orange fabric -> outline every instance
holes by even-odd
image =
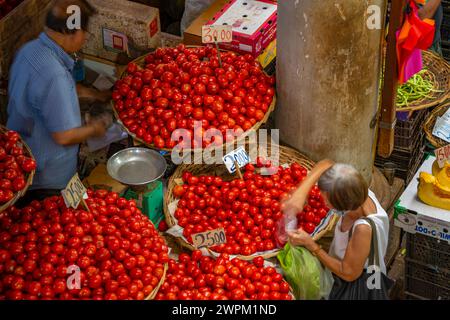
[[[402,85],[407,79],[404,79],[404,73],[405,67],[413,51],[416,49],[426,50],[431,47],[434,39],[435,29],[435,21],[431,19],[427,19],[421,20],[417,14],[418,8],[414,0],[410,0],[409,4],[410,10],[400,31],[397,38],[397,50],[398,70],[399,80]]]

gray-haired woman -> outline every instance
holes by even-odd
[[[284,203],[284,214],[292,215],[302,211],[311,188],[317,183],[328,206],[333,209],[341,216],[336,226],[333,240],[329,252],[325,252],[312,238],[309,234],[302,230],[288,233],[290,243],[294,245],[302,245],[315,255],[335,276],[346,282],[352,283],[359,278],[368,267],[368,259],[370,251],[373,230],[370,223],[363,218],[371,219],[376,227],[379,255],[378,259],[381,271],[386,275],[386,269],[384,261],[388,240],[389,224],[388,216],[373,193],[369,190],[366,182],[362,176],[354,167],[344,164],[335,164],[329,160],[325,160],[318,163],[312,170],[308,176],[294,193],[291,198]]]

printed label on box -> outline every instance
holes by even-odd
[[[252,47],[248,45],[240,43],[239,45],[239,49],[244,51],[251,52],[252,52]]]
[[[150,32],[150,36],[153,37],[158,31],[158,21],[156,16],[152,22],[151,22],[149,26]]]
[[[118,32],[105,28],[103,28],[103,45],[106,50],[121,53],[119,52],[124,52],[128,53],[128,38],[125,34]]]
[[[418,233],[445,241],[450,242],[450,224],[443,221],[439,221],[435,219],[418,214],[414,214],[409,212],[406,212],[398,215],[395,221],[395,226],[402,228],[406,232],[413,234]]]

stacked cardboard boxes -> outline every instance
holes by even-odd
[[[130,60],[136,58],[161,45],[159,10],[155,8],[138,3],[125,0],[89,0],[89,3],[96,9],[97,13],[95,19],[91,19],[88,29],[90,36],[86,45],[83,49],[83,53],[117,63],[125,64]]]

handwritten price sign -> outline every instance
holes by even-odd
[[[243,147],[242,146],[237,149],[231,152],[223,157],[223,161],[227,168],[230,173],[235,173],[237,169],[236,166],[236,162],[239,168],[241,168],[251,162],[250,158]]]
[[[232,36],[232,27],[228,25],[206,25],[202,27],[202,42],[206,44],[211,43],[223,43],[232,42],[233,37]]]
[[[226,236],[223,228],[219,228],[221,229],[217,229],[201,233],[194,234],[192,235],[193,243],[196,248],[210,247],[226,243]]]
[[[446,161],[450,160],[450,144],[435,150],[435,154],[440,168],[443,168],[445,164]]]
[[[87,190],[86,188],[80,180],[78,173],[69,181],[69,182],[67,186],[64,190],[60,191],[64,199],[65,203],[68,208],[71,207],[75,209],[79,206],[80,202],[84,200],[84,194],[85,196]]]

